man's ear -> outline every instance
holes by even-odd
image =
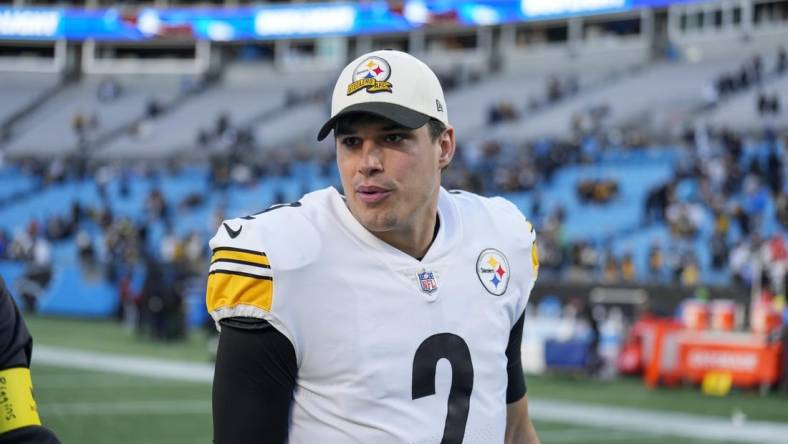
[[[437,143],[439,144],[440,148],[439,166],[441,170],[445,169],[450,163],[455,153],[456,149],[454,130],[454,127],[448,127],[438,139]]]

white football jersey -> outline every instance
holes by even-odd
[[[213,254],[206,301],[214,320],[237,316],[264,318],[292,342],[297,357],[298,373],[289,436],[289,443],[437,443],[441,442],[500,443],[504,440],[506,418],[507,360],[505,353],[512,327],[522,314],[535,281],[538,264],[533,229],[516,207],[502,198],[486,198],[470,193],[440,191],[438,210],[440,229],[426,256],[420,261],[376,238],[355,219],[336,190],[331,187],[305,195],[298,203],[271,208],[254,216],[228,220],[210,242]]]

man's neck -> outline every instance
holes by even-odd
[[[440,221],[436,210],[431,215],[429,221],[425,224],[418,224],[413,231],[396,231],[373,233],[378,238],[401,251],[419,260],[424,257],[437,236],[440,225]]]

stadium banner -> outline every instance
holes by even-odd
[[[407,0],[404,7],[404,16],[413,24],[426,24],[451,21],[470,26],[482,26],[552,19],[561,19],[571,17],[623,12],[644,8],[663,7],[673,4],[701,2],[705,0],[455,0]]]
[[[172,9],[144,8],[131,12],[115,8],[97,9],[0,7],[0,39],[13,40],[86,40],[139,41],[151,39],[172,38],[218,41],[267,40],[404,32],[433,23],[447,22],[470,26],[481,26],[627,11],[638,8],[659,7],[677,3],[697,2],[702,0],[411,0],[407,0],[401,8],[391,8],[386,1],[377,1],[358,3],[321,3],[229,8],[180,8]]]
[[[113,8],[89,10],[45,8],[0,8],[0,39],[15,40],[83,40],[87,39],[121,41],[137,41],[160,38],[180,38],[218,41],[261,40],[291,38],[310,38],[328,35],[353,35],[377,33],[406,32],[415,27],[401,15],[393,13],[384,1],[366,3],[342,3],[234,8],[207,8],[173,9],[142,8],[130,14]]]

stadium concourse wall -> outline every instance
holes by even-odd
[[[557,297],[563,305],[577,300],[588,301],[593,304],[619,306],[626,315],[631,318],[644,311],[659,315],[672,316],[684,300],[701,295],[711,300],[718,299],[732,300],[747,308],[749,304],[749,293],[746,289],[729,286],[707,286],[687,287],[676,285],[646,284],[569,283],[557,280],[547,280],[539,279],[532,292],[528,305],[535,306],[544,299],[550,297]]]

